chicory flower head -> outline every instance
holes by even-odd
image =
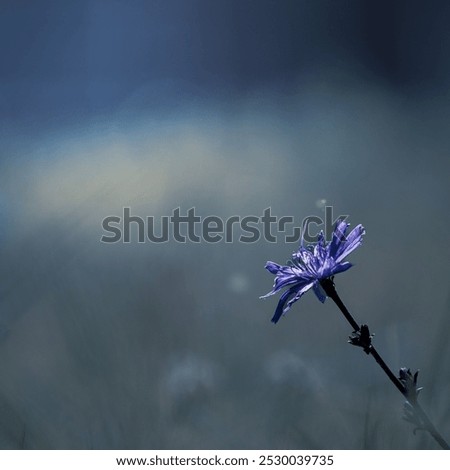
[[[266,298],[278,292],[284,288],[287,288],[281,296],[274,315],[271,321],[276,324],[281,316],[287,312],[296,301],[300,299],[302,295],[312,288],[318,299],[323,303],[327,297],[320,284],[321,280],[326,279],[349,269],[353,264],[343,260],[361,244],[365,231],[362,225],[357,225],[347,236],[346,234],[349,224],[342,220],[337,222],[330,243],[326,243],[323,232],[319,233],[318,240],[315,244],[304,246],[302,241],[298,251],[294,252],[291,259],[285,267],[269,260],[264,267],[275,276],[273,290],[260,298]]]

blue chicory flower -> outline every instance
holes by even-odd
[[[331,242],[326,243],[323,232],[319,234],[317,243],[305,247],[302,240],[299,250],[293,253],[291,262],[290,260],[285,267],[269,260],[264,267],[271,273],[275,275],[273,290],[260,298],[266,298],[278,292],[283,288],[288,287],[281,296],[277,307],[271,322],[276,323],[302,295],[312,288],[318,299],[323,303],[327,297],[320,283],[321,279],[329,278],[350,268],[352,264],[343,260],[361,244],[365,231],[362,225],[358,225],[346,236],[346,232],[350,224],[342,220],[336,223]]]

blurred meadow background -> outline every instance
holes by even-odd
[[[178,244],[100,243],[102,219],[130,207],[134,215],[158,217],[194,207],[199,216],[261,215],[266,206],[277,216],[291,215],[298,221],[309,215],[324,216],[318,201],[325,199],[336,215],[349,213],[352,226],[362,222],[367,232],[363,246],[349,257],[356,266],[336,279],[338,291],[357,321],[370,325],[378,350],[395,371],[404,366],[420,370],[421,402],[440,431],[450,440],[450,345],[449,233],[450,5],[447,1],[271,0],[152,0],[4,1],[0,8],[0,216],[0,448],[43,449],[435,449],[434,441],[402,420],[402,398],[370,357],[346,343],[351,330],[332,301],[321,305],[310,292],[275,326],[269,322],[278,299],[258,300],[272,288],[273,278],[263,268],[268,259],[284,264],[297,245],[284,243]]]

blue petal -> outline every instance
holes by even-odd
[[[316,281],[313,286],[313,290],[318,299],[323,303],[324,303],[327,297],[326,293],[325,292],[318,281]]]
[[[313,286],[313,282],[308,282],[305,284],[299,285],[297,288],[298,290],[295,297],[288,301],[283,313],[285,313],[291,308],[292,304],[299,300],[303,295],[305,293]]]
[[[291,307],[293,303],[300,299],[302,295],[306,292],[312,287],[313,283],[309,282],[304,282],[292,287],[284,292],[281,296],[274,315],[271,321],[276,324],[284,313],[285,314]],[[288,299],[294,295],[290,300]]]
[[[353,266],[353,264],[349,262],[345,262],[343,263],[337,263],[331,270],[331,275],[334,275],[339,273],[344,272],[349,269]]]
[[[277,274],[281,267],[282,266],[278,264],[271,261],[267,261],[265,268],[266,269],[273,274]]]
[[[322,262],[325,258],[326,254],[325,242],[324,235],[323,231],[321,231],[318,236],[318,240],[317,243],[314,248],[314,255],[318,260]]]
[[[284,307],[289,297],[295,294],[297,290],[293,287],[283,293],[280,298],[276,309],[271,321],[275,324],[278,322],[282,315],[284,310]]]
[[[365,233],[364,227],[361,224],[357,226],[350,232],[345,241],[338,249],[335,257],[336,263],[341,261],[359,246],[360,246],[362,242],[362,238]]]
[[[318,279],[323,279],[329,277],[333,275],[333,269],[335,265],[336,264],[332,258],[326,257],[319,271],[318,275]]]
[[[274,294],[280,290],[286,287],[291,286],[298,284],[303,284],[306,282],[311,282],[311,275],[307,273],[303,273],[297,266],[280,266],[280,267],[275,277],[275,280],[272,291],[265,295],[259,298],[266,298]]]
[[[349,224],[341,220],[336,223],[335,228],[333,232],[332,239],[328,247],[328,253],[330,257],[334,259],[336,256],[342,243],[345,242],[346,238],[345,234],[349,225]]]

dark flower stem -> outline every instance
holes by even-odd
[[[449,450],[450,448],[445,440],[436,429],[417,401],[409,398],[405,387],[385,362],[372,344],[365,348],[366,353],[372,355],[376,361],[394,385],[412,406],[423,425],[423,426],[443,449]],[[361,328],[350,313],[340,298],[335,288],[334,282],[331,278],[327,278],[320,281],[322,287],[328,297],[332,299],[343,314],[346,319],[351,325],[355,332],[360,332]]]

